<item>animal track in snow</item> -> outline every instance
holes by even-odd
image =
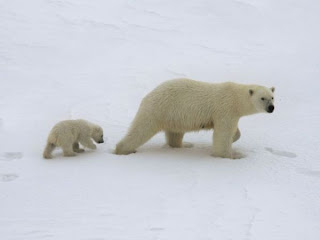
[[[7,182],[14,181],[17,177],[18,179],[18,175],[14,174],[0,174],[0,181],[5,182]]]
[[[21,152],[4,152],[6,153],[2,153],[0,156],[0,161],[11,161],[17,159],[21,159],[23,157],[23,153]]]
[[[252,236],[252,229],[256,221],[256,217],[258,213],[261,210],[258,208],[252,208],[253,213],[252,214],[252,215],[247,224],[245,224],[246,228],[247,228],[245,238],[246,240],[250,240]]]
[[[166,230],[164,228],[160,227],[152,227],[148,229],[151,231],[161,231]]]
[[[265,150],[266,150],[275,155],[283,157],[294,158],[298,156],[294,153],[285,151],[278,150],[275,150],[271,148],[266,147]]]
[[[306,169],[304,168],[300,168],[296,169],[297,172],[301,174],[313,177],[319,177],[320,179],[320,171]]]

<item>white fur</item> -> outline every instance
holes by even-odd
[[[152,91],[143,99],[137,114],[126,136],[117,144],[115,154],[129,154],[135,152],[137,148],[143,144],[160,131],[165,131],[167,142],[171,147],[183,147],[182,139],[185,132],[194,131],[198,131],[204,129],[214,129],[213,155],[218,157],[231,158],[238,158],[239,154],[232,154],[232,142],[237,141],[240,137],[240,132],[238,128],[238,122],[240,117],[266,111],[267,107],[273,103],[273,94],[274,88],[270,89],[262,86],[238,84],[230,82],[213,84],[186,79],[175,79],[163,83]],[[262,97],[267,100],[261,101]]]
[[[101,127],[97,125],[84,120],[78,119],[80,120],[68,120],[62,121],[56,124],[52,129],[49,135],[47,140],[47,144],[43,153],[43,157],[48,159],[52,158],[52,152],[56,146],[63,148],[64,156],[75,156],[77,151],[78,154],[85,150],[79,148],[79,143],[83,146],[92,149],[96,149],[96,145],[92,142],[91,137],[97,143],[103,143],[103,131]]]

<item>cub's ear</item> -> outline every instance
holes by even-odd
[[[254,92],[252,89],[249,89],[249,94],[252,96]]]
[[[94,126],[93,131],[98,132],[103,129],[99,126]]]
[[[273,93],[275,91],[275,87],[272,87],[270,88]]]

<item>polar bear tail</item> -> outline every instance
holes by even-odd
[[[50,143],[48,142],[43,153],[43,158],[47,159],[51,159],[52,157],[52,151],[55,149],[56,145],[52,143]]]

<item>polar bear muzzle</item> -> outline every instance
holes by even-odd
[[[98,144],[103,143],[104,143],[103,135],[102,134],[100,138],[97,142]]]
[[[268,114],[269,113],[272,113],[274,110],[274,105],[269,105],[267,109]]]

